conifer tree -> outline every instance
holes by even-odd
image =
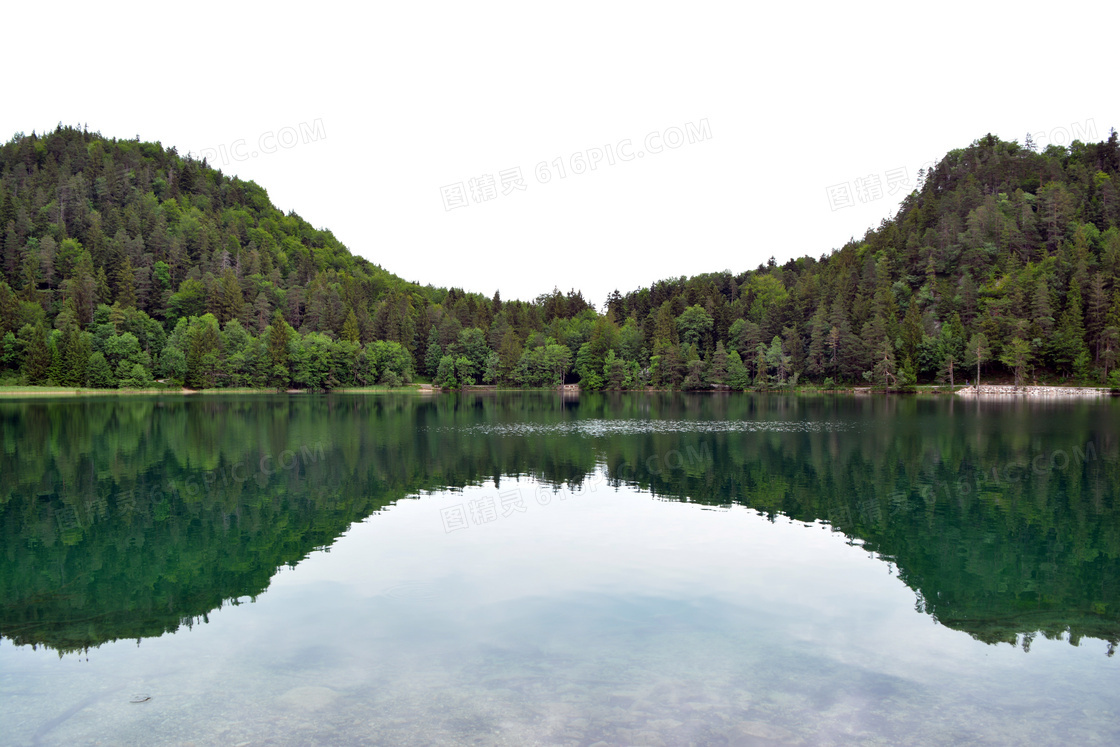
[[[279,310],[274,313],[272,323],[266,332],[268,338],[267,349],[267,359],[269,367],[268,381],[271,385],[278,388],[287,388],[291,379],[289,352],[289,346],[294,333]]]
[[[41,323],[37,323],[34,327],[25,327],[26,337],[26,345],[23,363],[24,376],[28,384],[35,385],[41,385],[47,383],[52,363],[52,352],[48,343],[46,331]],[[20,336],[25,336],[22,330]]]
[[[965,362],[969,365],[975,364],[976,368],[976,375],[975,386],[978,390],[980,379],[980,366],[990,358],[990,350],[987,338],[985,334],[981,332],[974,334],[970,339],[966,351],[966,357]]]
[[[440,336],[435,325],[432,325],[429,330],[424,361],[424,369],[426,374],[430,377],[437,377],[443,356],[443,350],[440,341]]]
[[[116,276],[116,285],[117,287],[116,302],[125,307],[137,307],[137,297],[135,287],[135,274],[133,266],[127,255],[120,266]]]
[[[88,386],[95,388],[115,388],[116,382],[105,356],[100,351],[96,351],[90,357],[87,372],[87,376]]]
[[[352,308],[348,313],[340,335],[342,339],[352,342],[358,342],[361,338],[356,316]]]

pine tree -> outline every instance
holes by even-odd
[[[47,383],[52,363],[52,352],[47,340],[47,335],[42,323],[38,323],[33,327],[25,327],[27,337],[23,363],[23,373],[28,384],[35,385],[41,385]]]
[[[1071,284],[1067,300],[1067,305],[1054,332],[1051,337],[1049,346],[1052,362],[1065,373],[1073,373],[1079,368],[1084,368],[1085,364],[1084,357],[1089,353],[1085,344],[1085,333],[1081,305],[1081,295],[1075,284]],[[1080,370],[1079,375],[1085,373]]]
[[[240,318],[244,307],[244,300],[240,284],[232,267],[227,267],[223,272],[218,291],[218,321],[223,324],[231,320]]]
[[[986,336],[983,332],[974,334],[970,339],[966,351],[966,355],[965,362],[969,365],[976,364],[976,377],[975,386],[978,390],[980,379],[980,366],[990,358],[990,351],[988,341]]]
[[[737,350],[732,350],[728,355],[728,383],[731,388],[737,390],[744,390],[750,387],[751,383],[750,375]]]
[[[267,327],[270,316],[270,305],[268,300],[264,293],[260,292],[257,296],[254,305],[253,313],[255,318],[258,333],[263,333]]]
[[[294,333],[278,309],[274,314],[272,323],[266,332],[268,338],[267,349],[267,358],[269,366],[268,380],[271,385],[283,389],[289,385],[291,378],[289,355],[289,344]]]
[[[722,341],[718,341],[711,357],[707,372],[707,382],[711,385],[718,388],[726,386],[728,374],[728,355]]]
[[[19,299],[4,280],[0,279],[0,335],[16,330],[18,323],[19,303]]]
[[[1025,368],[1030,364],[1032,354],[1030,344],[1017,337],[1006,345],[998,360],[1013,371],[1015,378],[1015,386],[1021,386],[1023,381]]]
[[[924,336],[921,316],[916,299],[911,298],[902,326],[902,354],[912,360],[916,358]]]
[[[340,335],[341,339],[352,342],[358,342],[360,338],[360,333],[356,316],[352,308],[348,313]]]
[[[94,294],[91,300],[91,307],[99,303],[107,303],[111,297],[111,293],[106,273],[105,266],[101,265],[97,269],[94,275]],[[92,316],[92,308],[90,313]],[[89,322],[82,322],[86,324]]]
[[[500,382],[510,382],[522,353],[522,348],[513,329],[507,329],[502,339],[499,350],[500,364]]]
[[[894,357],[893,347],[889,341],[884,341],[881,345],[876,357],[876,361],[874,369],[874,376],[876,380],[881,381],[884,389],[888,389],[897,384],[895,355]]]
[[[104,355],[99,351],[92,354],[89,360],[89,365],[87,371],[87,379],[89,387],[106,389],[109,388],[115,388],[116,383],[109,365]]]
[[[625,385],[626,375],[626,362],[617,356],[613,349],[608,352],[604,363],[603,374],[607,388],[614,390],[622,389]]]
[[[87,371],[91,349],[89,336],[78,329],[76,325],[68,324],[62,331],[62,336],[59,344],[60,350],[60,366],[57,377],[58,384],[62,386],[85,387],[87,378]]]
[[[135,276],[134,269],[128,257],[126,256],[120,266],[116,275],[116,281],[117,289],[116,302],[125,307],[137,307],[137,298],[135,288]]]
[[[1053,328],[1054,322],[1049,284],[1046,279],[1042,277],[1036,285],[1031,304],[1031,321],[1036,325],[1035,336],[1045,338],[1050,334]]]
[[[440,341],[440,336],[435,325],[432,325],[429,331],[424,362],[424,369],[426,374],[430,377],[437,377],[443,356],[443,350]]]
[[[826,305],[822,302],[818,307],[810,323],[810,341],[806,364],[806,373],[813,377],[820,377],[824,375],[828,353],[827,341],[830,330],[827,319]]]
[[[955,387],[955,368],[965,359],[965,344],[963,324],[960,319],[959,314],[954,313],[951,321],[947,324],[943,324],[937,350],[940,362],[938,376],[940,380],[948,380],[951,387]]]
[[[1106,281],[1103,273],[1098,272],[1093,275],[1089,285],[1086,332],[1094,348],[1094,358],[1099,361],[1101,349],[1102,335],[1104,329],[1109,308],[1109,299],[1106,287]]]

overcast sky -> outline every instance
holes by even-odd
[[[792,5],[758,9],[745,3],[685,4],[372,3],[148,4],[62,2],[44,6],[22,3],[6,8],[0,138],[73,123],[109,136],[159,141],[265,187],[275,205],[332,232],[354,252],[409,280],[528,300],[555,287],[579,289],[600,308],[611,289],[632,290],[672,276],[754,268],[766,260],[827,253],[891,216],[923,166],[989,132],[1021,142],[1029,130],[1040,144],[1105,138],[1119,122],[1115,54],[1099,34],[1117,24],[1114,4],[987,6],[981,3]]]

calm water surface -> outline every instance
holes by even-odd
[[[1029,403],[839,397],[501,394],[476,396],[131,397],[0,402],[0,744],[635,744],[1115,744],[1120,738],[1120,531],[1120,401]]]

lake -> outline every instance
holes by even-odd
[[[632,394],[238,395],[81,397],[0,401],[0,744],[432,744],[439,745],[1068,744],[1120,744],[1120,464],[1120,400],[964,401],[948,397]]]

